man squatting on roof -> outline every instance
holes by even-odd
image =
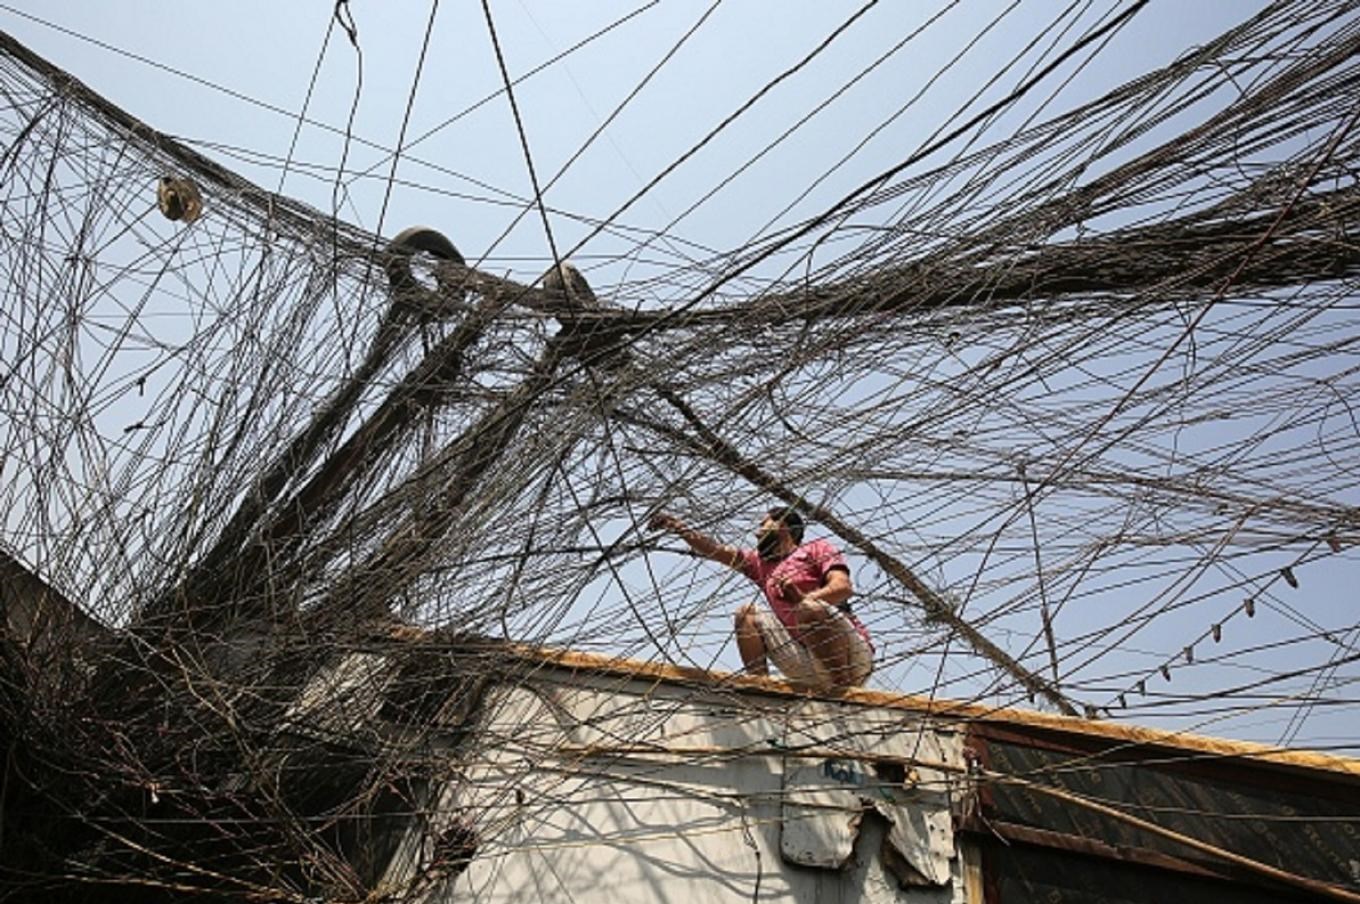
[[[755,532],[756,550],[726,546],[685,525],[679,518],[663,512],[651,517],[650,528],[671,532],[685,541],[696,554],[735,569],[760,586],[770,607],[768,611],[750,603],[740,607],[735,616],[737,644],[746,670],[751,674],[768,675],[767,656],[793,684],[824,692],[863,684],[872,670],[873,647],[866,629],[852,613],[848,600],[854,594],[848,564],[838,549],[822,538],[803,543],[804,523],[798,512],[790,508],[774,508],[765,515]]]

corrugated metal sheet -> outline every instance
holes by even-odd
[[[1068,852],[1000,841],[987,845],[983,865],[990,887],[989,904],[1166,904],[1170,902],[1225,902],[1229,904],[1283,904],[1290,901],[1317,901],[1316,897],[1291,895],[1284,889],[1272,887],[1254,887],[1197,876],[1145,867],[1129,862],[1084,857]]]
[[[1355,821],[1358,798],[1352,785],[1284,774],[1246,762],[1120,747],[1064,746],[1039,737],[1028,738],[992,729],[975,743],[994,771],[1017,775],[1108,804],[1165,828],[1293,874],[1360,891],[1360,828]],[[1268,881],[1207,854],[1113,818],[1023,787],[996,783],[983,794],[985,825],[976,826],[980,836],[1001,835],[1026,847],[1046,846],[1050,853],[992,852],[991,859],[997,880],[1012,890],[1000,900],[1160,901],[1150,890],[1171,881],[1164,875],[1130,888],[1108,888],[1098,877],[1115,869],[1097,858],[1124,861],[1124,872],[1155,867],[1178,874],[1188,888],[1202,885],[1201,875],[1236,880],[1232,895]],[[1088,886],[1105,889],[1099,896],[1083,897]],[[1065,870],[1052,865],[1052,857],[1067,861]]]

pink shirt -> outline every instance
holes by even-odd
[[[794,639],[801,639],[793,604],[784,598],[780,583],[786,580],[804,594],[814,591],[824,586],[829,571],[838,567],[849,572],[848,563],[838,549],[826,540],[816,539],[803,544],[779,562],[767,562],[754,549],[740,549],[742,572],[760,587],[776,616]],[[853,614],[846,613],[856,630],[872,648],[867,630]]]

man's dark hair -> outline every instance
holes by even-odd
[[[776,507],[770,509],[767,514],[773,520],[780,523],[788,528],[794,541],[801,544],[804,533],[804,520],[797,510],[791,507]]]

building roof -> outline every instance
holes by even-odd
[[[1088,719],[1013,707],[1001,707],[858,687],[834,696],[837,700],[866,706],[899,709],[950,721],[993,725],[1128,745],[1132,748],[1168,750],[1194,755],[1196,759],[1217,759],[1311,773],[1336,779],[1360,782],[1360,759],[1324,752],[1296,749],[1128,724],[1109,720]],[[810,695],[782,680],[583,652],[516,646],[516,654],[561,668],[675,683],[696,684],[793,697]]]

